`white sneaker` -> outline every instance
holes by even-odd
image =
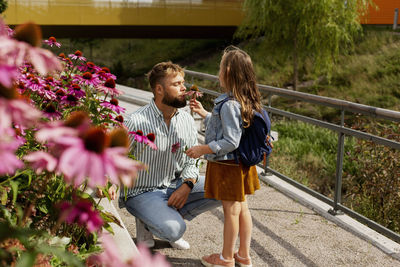
[[[145,224],[139,219],[135,217],[136,225],[136,242],[137,244],[141,243],[145,244],[148,248],[151,248],[155,246],[155,242],[152,233],[145,228]]]
[[[182,238],[178,239],[177,241],[173,242],[169,242],[172,247],[178,249],[182,250],[186,250],[190,249],[190,244]]]

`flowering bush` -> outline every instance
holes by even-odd
[[[120,223],[113,215],[101,209],[91,196],[85,192],[87,188],[101,188],[107,197],[108,187],[112,184],[132,185],[139,171],[145,168],[143,164],[134,160],[128,155],[129,137],[120,114],[124,112],[115,97],[121,94],[115,83],[116,78],[107,67],[100,67],[88,61],[79,50],[67,56],[61,52],[57,57],[49,51],[38,47],[42,44],[50,46],[61,47],[54,37],[42,42],[40,28],[31,22],[18,26],[14,32],[0,21],[0,215],[0,266],[20,264],[25,266],[82,266],[91,255],[100,251],[97,241],[98,235],[103,228],[111,232],[110,223]],[[146,143],[154,148],[154,135],[146,135]],[[103,257],[98,255],[96,266],[111,266],[112,263],[97,261]],[[166,266],[162,259],[157,266]]]

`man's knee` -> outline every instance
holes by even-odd
[[[175,220],[168,220],[163,223],[163,230],[162,228],[164,238],[170,242],[173,242],[181,238],[186,230],[186,225],[184,221],[183,220],[179,221]]]

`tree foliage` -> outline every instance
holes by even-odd
[[[373,4],[371,0],[245,0],[244,4],[245,18],[236,35],[242,38],[255,38],[260,36],[264,36],[264,40],[277,50],[275,52],[285,55],[292,54],[293,66],[293,81],[295,89],[297,88],[298,74],[298,70],[302,63],[306,59],[311,59],[316,70],[327,71],[328,74],[335,60],[341,50],[347,50],[352,47],[354,37],[361,32],[360,18],[365,15],[370,5]]]
[[[8,5],[7,0],[0,0],[0,14],[1,14],[7,9]]]

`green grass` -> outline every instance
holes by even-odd
[[[274,142],[274,149],[269,160],[272,168],[328,196],[331,196],[335,181],[338,135],[330,130],[300,122],[288,120],[282,120],[273,122],[273,129],[279,133],[278,141]],[[345,138],[345,152],[351,154],[353,150],[354,142],[353,138]],[[351,167],[351,163],[345,156],[344,163],[344,171]]]

